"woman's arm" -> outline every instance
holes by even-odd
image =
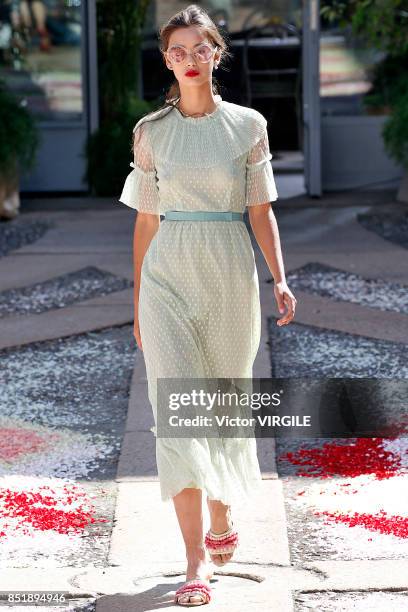
[[[273,277],[276,283],[286,282],[280,240],[279,232],[275,215],[269,203],[248,207],[248,213],[250,222],[253,232]]]
[[[140,333],[138,311],[141,274],[141,270],[144,257],[152,240],[158,229],[160,224],[160,218],[159,214],[144,213],[139,211],[137,214],[134,230],[133,241],[133,255],[134,277],[134,332],[139,348],[143,351]]]
[[[276,218],[269,202],[248,207],[248,214],[252,230],[270,271],[274,279],[274,291],[280,313],[284,312],[284,306],[286,305],[288,309],[287,313],[280,319],[276,323],[281,326],[290,322],[294,316],[297,301],[287,285],[284,268],[279,232]]]
[[[133,168],[126,179],[119,201],[138,211],[134,228],[133,243],[134,285],[134,335],[139,348],[143,351],[140,333],[138,311],[142,264],[151,241],[160,226],[160,199],[148,125],[141,120],[136,125],[133,131],[134,137],[133,147],[134,161],[130,164]]]
[[[274,292],[279,311],[283,314],[286,304],[288,311],[282,318],[276,321],[279,326],[289,323],[294,318],[296,303],[296,299],[288,287],[286,281],[279,234],[276,218],[269,203],[278,199],[278,195],[275,183],[272,166],[270,162],[272,155],[270,151],[266,119],[261,116],[262,135],[249,152],[246,164],[246,201],[251,227],[271,273],[274,279]]]

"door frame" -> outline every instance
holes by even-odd
[[[304,172],[305,187],[308,195],[320,197],[322,193],[321,146],[320,77],[320,0],[302,0],[302,20],[303,24],[302,49],[302,88],[303,110],[303,138]]]

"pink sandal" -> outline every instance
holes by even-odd
[[[207,582],[203,580],[196,579],[188,581],[178,589],[175,594],[174,600],[178,605],[187,606],[194,606],[206,604],[211,601],[211,589]],[[179,599],[182,595],[186,595],[191,596],[198,595],[202,598],[201,601],[193,601],[189,600],[185,602],[180,602]]]
[[[238,533],[233,526],[233,521],[229,519],[229,523],[230,527],[224,532],[219,534],[214,533],[210,528],[205,537],[205,545],[210,555],[228,554],[234,552],[238,545],[239,540],[238,537]],[[223,562],[215,562],[212,558],[212,561],[215,565],[220,566],[224,565],[230,560]]]

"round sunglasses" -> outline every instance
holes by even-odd
[[[201,63],[207,63],[210,61],[214,51],[216,51],[217,47],[214,48],[207,44],[201,44],[193,53],[194,57]],[[169,59],[173,62],[177,64],[183,63],[187,59],[188,53],[184,48],[175,46],[170,48],[167,52]]]

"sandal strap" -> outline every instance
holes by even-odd
[[[213,541],[223,541],[227,539],[234,538],[238,536],[238,532],[235,530],[231,529],[221,534],[215,534],[210,530],[206,533],[206,538],[210,539]]]
[[[234,522],[232,521],[228,523],[230,524],[229,528],[225,531],[221,533],[214,533],[210,528],[207,533],[214,539],[221,539],[236,531],[234,528]]]
[[[177,601],[178,597],[185,594],[192,595],[199,595],[203,597],[207,604],[211,599],[211,588],[205,582],[201,580],[196,579],[187,582],[178,589],[175,594],[175,601]]]
[[[212,546],[219,546],[227,544],[234,544],[238,542],[238,531],[232,530],[225,534],[214,534],[210,531],[208,531],[205,537],[205,544]]]
[[[204,581],[199,579],[194,579],[184,583],[178,590],[189,589],[187,588],[195,587],[199,587],[210,592],[211,590],[210,586]]]

